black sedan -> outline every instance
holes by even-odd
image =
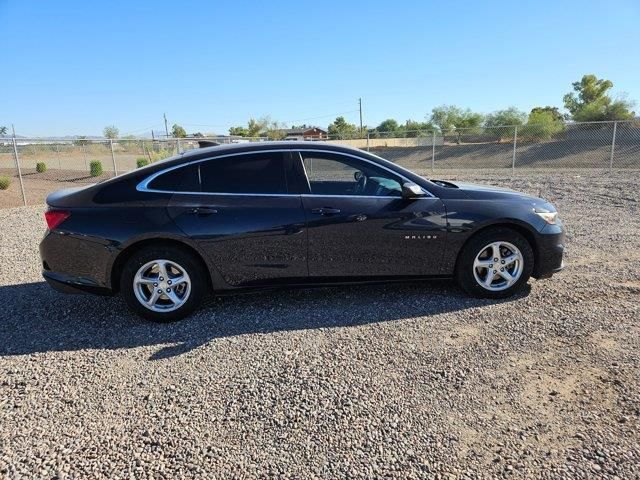
[[[497,298],[512,295],[532,277],[545,279],[561,268],[566,233],[553,205],[544,200],[510,190],[426,179],[393,163],[363,151],[338,146],[306,142],[268,142],[203,148],[185,153],[92,186],[55,192],[47,198],[47,232],[40,246],[44,279],[61,292],[122,293],[131,309],[150,320],[167,321],[183,318],[199,306],[205,294],[287,285],[302,286],[435,278],[455,278],[462,289],[474,296]]]

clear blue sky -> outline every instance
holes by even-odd
[[[631,99],[640,100],[640,0],[566,0],[454,2],[328,1],[313,2],[255,1],[76,1],[0,0],[0,30],[2,41],[2,100],[0,104],[0,125],[15,124],[18,135],[101,134],[104,125],[115,124],[122,133],[148,134],[151,126],[159,130],[164,111],[170,122],[182,123],[188,131],[227,133],[228,126],[246,123],[248,118],[266,115],[283,122],[316,124],[324,127],[339,113],[356,123],[357,98],[362,96],[365,123],[373,127],[386,118],[423,120],[434,106],[452,103],[486,113],[513,105],[527,111],[535,105],[562,105],[562,96],[583,74],[592,73],[614,81],[614,93],[626,92]]]

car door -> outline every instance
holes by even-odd
[[[410,200],[402,199],[401,183],[407,181],[398,174],[367,159],[338,152],[315,151],[311,150],[300,150],[295,158],[305,179],[302,200],[307,219],[309,274],[311,278],[344,277],[389,277],[435,275],[439,274],[442,255],[446,240],[446,218],[444,206],[440,199],[428,196]]]
[[[291,174],[291,156],[289,152],[277,151],[262,151],[250,153],[223,155],[195,162],[187,167],[186,178],[197,174],[200,192],[175,192],[168,205],[169,213],[181,230],[198,244],[207,255],[222,278],[230,286],[248,286],[307,277],[305,216],[302,207],[300,195],[289,193],[288,178]]]

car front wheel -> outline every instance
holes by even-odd
[[[476,297],[493,298],[502,298],[510,296],[522,288],[530,278],[534,264],[534,255],[530,244],[522,235],[515,231],[507,228],[495,228],[482,233],[471,239],[463,249],[460,255],[456,270],[457,281],[463,290]]]
[[[178,248],[166,247],[152,247],[143,249],[135,253],[127,262],[123,270],[120,284],[122,293],[129,307],[136,313],[149,320],[160,322],[167,322],[181,319],[193,312],[201,303],[206,290],[207,282],[206,275],[198,259],[191,254]]]

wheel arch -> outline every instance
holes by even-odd
[[[472,239],[476,238],[479,235],[491,230],[503,228],[512,230],[522,235],[527,241],[531,247],[534,255],[534,262],[533,271],[536,272],[536,267],[538,264],[539,247],[534,230],[530,227],[523,223],[515,220],[501,220],[485,225],[472,233],[464,242],[457,252],[455,262],[454,273],[457,272],[461,254]]]
[[[169,246],[180,249],[194,256],[205,270],[209,290],[213,289],[213,281],[211,268],[205,259],[204,255],[193,246],[187,243],[174,238],[147,238],[136,241],[126,246],[123,250],[119,252],[112,265],[110,271],[110,278],[111,288],[114,293],[119,292],[120,288],[120,281],[123,269],[127,261],[137,252],[145,248],[154,246],[163,247]]]

